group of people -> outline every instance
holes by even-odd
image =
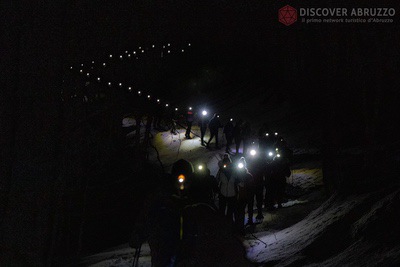
[[[272,210],[276,207],[281,208],[284,201],[284,197],[286,182],[286,177],[290,177],[291,173],[287,160],[280,156],[276,156],[270,161],[266,158],[257,155],[246,157],[241,157],[237,162],[233,162],[229,154],[225,154],[223,159],[219,163],[219,170],[216,177],[219,190],[219,210],[222,215],[235,224],[237,231],[242,234],[244,233],[244,225],[253,225],[254,204],[256,200],[257,214],[256,221],[263,221],[263,205],[268,210]],[[246,224],[245,217],[246,207],[248,217]]]
[[[203,162],[194,167],[190,162],[180,159],[173,164],[170,174],[166,174],[160,181],[157,188],[152,190],[144,202],[144,206],[137,221],[129,243],[131,247],[140,250],[141,244],[147,240],[150,247],[152,266],[225,266],[229,265],[236,266],[251,266],[245,257],[245,251],[235,232],[233,227],[224,217],[220,216],[214,203],[218,186],[214,177],[210,175],[210,171]]]
[[[255,139],[252,135],[250,123],[239,120],[234,123],[232,118],[223,126],[217,113],[209,119],[203,113],[199,120],[201,142],[203,146],[209,147],[211,142],[215,138],[216,147],[219,148],[218,134],[221,127],[226,139],[226,152],[223,157],[218,163],[218,171],[215,176],[211,175],[206,162],[200,162],[195,165],[182,159],[174,163],[170,173],[162,177],[157,186],[147,197],[131,238],[130,245],[136,249],[147,239],[151,249],[152,266],[174,266],[179,264],[208,266],[221,264],[225,265],[230,264],[244,266],[249,265],[244,256],[244,249],[236,237],[245,234],[245,226],[263,220],[263,207],[270,210],[282,207],[287,177],[291,174],[289,166],[293,153],[288,147],[284,139],[276,133],[271,133],[266,123],[259,130]],[[193,110],[189,108],[186,118],[186,138],[191,139],[191,129],[195,116]],[[231,144],[236,143],[236,155],[238,155],[240,146],[243,142],[243,154],[231,157]],[[210,132],[210,137],[207,141],[203,139],[208,128]],[[254,208],[255,203],[257,215],[253,220]]]
[[[215,176],[211,175],[206,163],[200,162],[194,166],[188,161],[181,159],[174,163],[171,172],[161,179],[157,189],[153,190],[145,201],[140,217],[137,222],[131,241],[131,246],[136,248],[141,245],[144,240],[148,240],[151,250],[152,266],[172,266],[177,262],[187,264],[192,266],[200,263],[206,266],[230,263],[234,265],[238,263],[248,266],[244,256],[244,250],[237,238],[245,233],[245,226],[253,224],[254,203],[256,202],[257,215],[254,219],[262,221],[263,217],[263,205],[268,210],[282,207],[286,181],[286,177],[290,176],[289,161],[290,150],[282,138],[276,148],[274,157],[268,157],[266,153],[251,154],[234,161],[227,152],[218,163],[219,170]],[[259,151],[263,150],[269,137],[265,134],[259,138]],[[247,210],[248,220],[245,219]]]
[[[207,112],[203,110],[203,113],[198,115],[197,119],[200,130],[200,141],[202,146],[210,147],[211,142],[215,139],[215,147],[220,150],[219,141],[219,129],[222,128],[222,132],[226,140],[225,152],[231,154],[233,152],[231,148],[232,144],[235,143],[235,151],[238,155],[241,144],[243,147],[242,154],[247,155],[254,139],[252,133],[251,125],[249,121],[244,121],[240,119],[234,122],[233,118],[230,118],[228,122],[224,125],[221,122],[219,113],[214,113],[209,119]],[[277,133],[268,134],[269,130],[267,124],[263,124],[263,126],[259,129],[258,136],[260,147],[266,148],[272,146],[279,141],[279,137]],[[191,135],[192,131],[192,126],[196,118],[196,114],[191,107],[189,108],[185,117],[186,126],[185,139],[192,139]],[[210,135],[208,141],[205,140],[205,135],[208,128]],[[176,124],[174,123],[170,133],[176,133]]]

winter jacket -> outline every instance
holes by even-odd
[[[253,194],[254,190],[254,180],[252,175],[246,170],[242,171],[236,171],[232,176],[233,180],[234,180],[237,187],[238,195],[238,201],[241,201],[246,202],[248,197],[249,197]]]
[[[257,158],[252,160],[249,160],[248,163],[248,169],[249,171],[252,175],[254,179],[254,185],[256,186],[260,186],[264,184],[264,178],[263,180],[266,170],[266,163],[264,159],[260,157]]]
[[[209,127],[210,131],[215,132],[217,132],[219,128],[223,127],[222,126],[220,121],[218,117],[215,117],[211,119],[209,123]]]
[[[194,115],[193,111],[187,111],[186,117],[186,121],[189,122],[193,122],[194,120]]]
[[[235,180],[233,179],[232,174],[228,171],[222,170],[224,171],[219,171],[217,175],[217,181],[219,185],[220,191],[221,194],[225,197],[232,197],[236,196]]]

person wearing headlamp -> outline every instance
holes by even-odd
[[[185,137],[188,139],[191,139],[191,136],[190,136],[192,124],[194,120],[194,112],[192,107],[189,107],[186,113],[186,120],[187,128],[185,133]]]
[[[233,137],[234,129],[233,122],[232,124],[233,119],[231,118],[225,125],[223,129],[223,132],[225,136],[227,142],[225,151],[226,153],[230,153],[231,151],[230,147],[233,141]]]
[[[206,144],[204,140],[204,138],[208,124],[208,114],[206,110],[203,110],[201,115],[200,116],[199,120],[200,134],[201,144],[202,146],[206,146]]]
[[[229,155],[225,154],[223,159],[218,163],[220,168],[217,174],[216,179],[218,185],[219,191],[219,210],[222,215],[226,217],[229,221],[233,223],[234,219],[233,220],[234,213],[236,209],[236,198],[237,194],[235,186],[235,181],[232,177],[233,171],[232,166],[232,162]]]
[[[268,171],[266,177],[266,196],[265,198],[267,209],[272,210],[274,209],[274,206],[276,203],[278,208],[281,208],[283,203],[284,199],[286,184],[286,177],[289,177],[291,173],[289,166],[286,161],[282,157],[279,151],[274,158],[274,159],[268,166]]]
[[[221,129],[222,125],[220,121],[219,116],[216,112],[209,123],[210,134],[210,138],[207,143],[207,147],[211,146],[210,145],[210,143],[215,136],[216,144],[216,148],[218,149],[220,148],[218,144],[218,132],[220,127]]]
[[[248,220],[247,224],[253,224],[253,214],[254,192],[254,183],[253,176],[248,172],[246,161],[244,157],[241,157],[238,162],[235,170],[233,174],[233,178],[236,184],[238,193],[237,198],[237,210],[235,218],[235,223],[238,233],[244,235],[245,213],[246,205],[248,209]]]
[[[264,217],[262,212],[263,200],[263,194],[265,182],[264,177],[266,170],[266,165],[267,163],[265,157],[259,156],[253,156],[255,157],[250,157],[250,158],[247,163],[248,165],[249,172],[253,175],[254,181],[254,193],[257,205],[257,214],[256,219],[257,221],[261,221]],[[250,199],[248,205],[253,207],[254,203],[254,198]]]
[[[180,220],[183,208],[191,202],[188,192],[194,172],[192,164],[186,160],[180,159],[173,164],[170,174],[160,177],[156,184],[157,187],[152,189],[144,201],[144,204],[139,215],[129,244],[131,247],[138,248],[141,244],[147,240],[150,245],[152,266],[169,266],[169,265],[179,249],[181,224]]]
[[[191,185],[192,189],[190,195],[195,201],[203,203],[207,203],[214,206],[214,195],[217,191],[217,183],[215,177],[211,175],[208,167],[206,162],[199,162],[195,167],[195,173],[194,178]]]

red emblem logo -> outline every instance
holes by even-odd
[[[288,5],[287,5],[278,10],[280,11],[278,13],[279,22],[283,23],[284,25],[288,26],[292,24],[297,21],[297,10],[294,8]]]

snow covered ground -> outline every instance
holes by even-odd
[[[394,214],[400,214],[400,190],[396,187],[386,190],[345,197],[335,195],[326,200],[323,192],[322,171],[318,162],[307,162],[292,167],[292,174],[287,180],[288,186],[287,191],[289,198],[282,209],[271,212],[264,211],[264,221],[260,224],[247,229],[243,244],[246,249],[248,259],[259,266],[344,266],[398,266],[400,262],[400,246],[393,240],[399,236],[397,229],[394,235],[386,234],[380,235],[373,232],[379,231],[386,232],[385,226],[392,227],[396,226]],[[155,134],[154,143],[158,150],[163,164],[168,172],[173,162],[183,157],[194,162],[207,162],[212,174],[217,174],[217,163],[223,154],[224,150],[210,150],[200,146],[200,141],[197,136],[190,140],[185,140],[182,128],[179,135],[172,135],[168,132],[162,132]],[[83,266],[116,266],[121,267],[132,266],[135,251],[126,244],[104,252],[86,257],[82,261]],[[152,266],[148,244],[144,244],[140,255],[139,266]],[[199,130],[193,127],[194,134]]]

